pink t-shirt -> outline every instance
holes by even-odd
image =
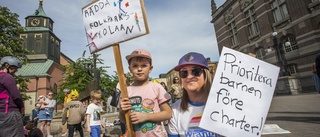
[[[169,95],[161,85],[156,83],[150,82],[149,83],[143,86],[129,86],[127,89],[128,95],[132,106],[131,111],[132,112],[154,113],[161,112],[160,107],[159,105],[170,100],[171,99]],[[143,137],[141,136],[150,137],[164,137],[165,135],[163,131],[162,132],[161,122],[154,122],[148,121],[143,123],[135,124],[133,125],[137,137]]]

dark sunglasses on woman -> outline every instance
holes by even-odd
[[[203,72],[204,69],[202,68],[194,68],[191,70],[191,74],[194,76],[200,76]],[[182,70],[180,71],[179,72],[179,76],[182,78],[186,78],[188,76],[188,72],[190,71],[186,70]]]

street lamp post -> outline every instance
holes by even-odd
[[[286,59],[285,54],[282,47],[281,48],[281,44],[278,42],[277,33],[278,32],[274,32],[272,33],[273,37],[273,41],[274,43],[273,47],[276,51],[277,64],[280,68],[280,77],[285,76],[289,76],[289,74],[287,68],[287,63]],[[286,42],[285,44],[287,45],[288,43],[290,46],[290,42]]]

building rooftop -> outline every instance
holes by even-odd
[[[39,76],[37,77],[42,76],[47,76],[52,77],[47,73],[49,69],[53,63],[53,61],[48,59],[49,60],[43,61],[45,62],[28,63],[22,66],[23,67],[19,69],[18,72],[15,73],[15,75],[19,76],[19,75],[23,77],[32,77]]]

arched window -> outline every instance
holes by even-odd
[[[51,48],[50,52],[50,56],[52,56],[53,58],[55,51],[54,46],[54,42],[51,42],[50,45],[50,50]]]
[[[41,53],[42,51],[42,47],[41,40],[35,40],[34,45],[34,51],[37,53]]]
[[[57,84],[55,83],[53,87],[53,91],[56,95],[57,93]]]

